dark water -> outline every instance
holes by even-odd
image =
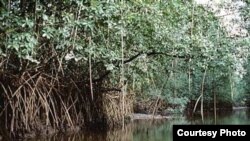
[[[109,131],[104,133],[92,132],[84,132],[73,134],[59,134],[49,137],[43,138],[43,137],[32,139],[28,139],[25,141],[172,141],[171,130],[173,124],[201,124],[200,118],[193,118],[182,117],[169,120],[158,120],[154,121],[150,120],[140,120],[134,121],[126,126],[124,130],[117,130]],[[206,115],[204,123],[207,124],[250,124],[250,111],[246,109],[239,110],[235,110],[229,113],[227,112],[218,113],[216,120],[215,120],[213,115]]]

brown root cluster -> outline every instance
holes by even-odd
[[[126,94],[124,99],[122,99],[123,95],[120,91],[102,91],[102,83],[93,83],[93,96],[92,98],[90,87],[85,81],[79,81],[79,76],[71,77],[66,77],[66,75],[47,73],[40,71],[28,70],[15,74],[8,70],[0,72],[0,114],[1,122],[0,124],[2,129],[0,133],[3,137],[6,133],[11,137],[18,138],[29,137],[33,137],[37,135],[45,135],[54,133],[59,131],[63,132],[70,131],[77,131],[83,128],[100,129],[107,129],[116,126],[121,126],[121,119],[131,113],[132,109],[132,98],[130,94]],[[122,108],[122,100],[124,100],[125,106],[124,111]]]

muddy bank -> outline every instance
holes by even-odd
[[[246,109],[250,109],[250,107],[233,107],[233,110],[237,110]]]
[[[135,113],[130,116],[131,120],[135,120],[146,119],[170,119],[174,117],[170,116],[165,116],[159,115],[145,114],[139,113]]]

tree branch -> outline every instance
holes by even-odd
[[[140,52],[135,55],[124,61],[124,64],[126,64],[133,61],[141,56],[145,54],[148,56],[161,55],[163,55],[176,58],[183,58],[188,60],[188,59],[193,57],[182,55],[184,56],[179,55],[175,55],[167,53],[161,52],[152,51],[152,52],[145,53],[141,52]],[[111,72],[110,70],[107,70],[103,75],[98,78],[93,80],[93,82],[97,82],[101,81],[108,76]],[[114,63],[117,68],[121,63],[121,61],[115,60],[117,61],[113,62],[113,65]]]

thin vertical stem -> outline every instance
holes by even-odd
[[[188,85],[189,95],[191,95],[191,66],[190,65],[191,59],[189,59],[189,63],[188,68],[189,66],[188,77]]]
[[[230,75],[230,83],[231,97],[232,102],[234,98],[234,87],[233,76],[231,72]]]
[[[74,28],[73,26],[73,34],[74,32],[73,39],[73,50],[75,47],[75,43],[77,34],[78,28],[76,25]],[[76,19],[74,19],[78,21],[80,19],[81,11],[82,7],[80,5],[79,8],[76,14]]]
[[[177,87],[176,80],[177,80],[176,76],[177,76],[174,70],[173,74],[174,84],[174,97],[177,97],[177,90],[176,85]],[[177,58],[175,58],[174,60],[174,64],[173,68],[174,66],[173,70],[176,69],[177,70],[176,66],[177,68],[177,61],[178,63]]]
[[[217,100],[215,90],[215,84],[213,83],[213,88],[214,102],[214,115],[215,125],[217,121],[217,109],[216,102]],[[213,81],[214,81],[213,79],[212,83]]]
[[[89,71],[90,85],[91,99],[93,100],[94,99],[93,96],[93,90],[92,77],[92,66],[91,55],[93,54],[89,53]],[[89,39],[89,45],[91,45],[91,39]]]
[[[189,58],[188,62],[189,60],[188,67],[189,71],[188,72],[188,83],[189,95],[191,95],[191,67],[190,62],[191,64],[191,58]],[[191,26],[191,41],[193,38],[193,34],[194,20],[194,12],[195,8],[194,4],[194,0],[192,2],[192,11]],[[192,44],[191,45],[192,47]]]
[[[204,122],[204,114],[203,109],[204,111],[204,105],[203,107],[204,103],[203,104],[204,96],[204,91],[205,79],[207,70],[207,66],[206,65],[205,71],[203,77],[202,83],[201,96],[201,112],[202,122]]]
[[[124,131],[125,123],[125,116],[124,118],[125,114],[125,94],[124,79],[124,40],[123,33],[124,35],[123,30],[125,29],[121,28],[121,51],[122,59],[121,76],[122,92],[122,128]],[[121,15],[122,24],[122,28],[123,26],[123,17]],[[122,7],[124,3],[123,0],[121,1],[122,3]],[[121,8],[121,13],[123,13],[122,10]]]

